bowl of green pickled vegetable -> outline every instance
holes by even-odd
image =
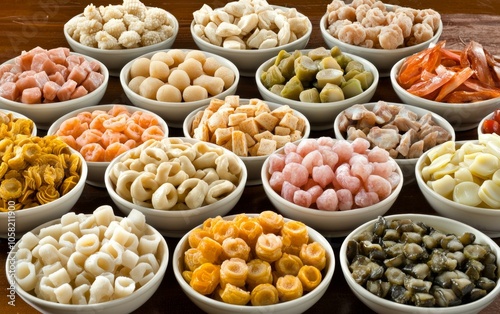
[[[375,93],[379,78],[378,70],[372,63],[360,57],[343,52],[336,47],[330,49],[319,46],[319,48],[289,52],[282,50],[274,57],[263,63],[257,70],[255,77],[259,92],[264,100],[288,105],[292,108],[302,113],[308,118],[312,130],[324,130],[331,129],[336,116],[342,111],[355,104],[369,102]]]

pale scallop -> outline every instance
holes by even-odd
[[[473,182],[469,181],[465,181],[456,185],[453,191],[453,201],[464,205],[473,206],[478,206],[482,201],[478,194],[480,187],[479,185]]]
[[[130,73],[131,78],[133,78],[139,76],[149,77],[149,69],[151,60],[148,58],[144,57],[140,57],[133,62],[131,66]]]
[[[160,87],[157,91],[156,97],[158,101],[169,102],[181,102],[182,100],[182,95],[180,90],[174,86],[173,86],[169,84],[164,84],[164,85]]]

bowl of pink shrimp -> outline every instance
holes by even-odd
[[[322,36],[328,47],[338,46],[342,51],[359,56],[373,63],[377,68],[381,77],[388,77],[393,65],[403,58],[423,50],[439,40],[443,30],[443,25],[440,14],[432,9],[416,9],[401,6],[385,4],[381,1],[374,1],[370,4],[357,1],[348,4],[338,0],[333,0],[327,7],[326,11],[320,21],[320,28]]]
[[[99,187],[105,187],[104,180],[104,173],[111,160],[122,153],[138,146],[149,139],[161,139],[169,135],[169,129],[167,124],[160,116],[150,111],[129,105],[107,104],[78,109],[61,117],[52,124],[48,131],[48,135],[58,135],[70,146],[82,154],[88,166],[88,174],[86,182],[91,185]]]
[[[393,158],[383,149],[376,147],[370,149],[370,144],[366,139],[358,138],[353,141],[340,140],[329,137],[303,139],[289,144],[277,150],[266,159],[261,170],[262,183],[266,194],[273,205],[282,215],[292,219],[301,221],[327,237],[343,237],[362,224],[387,212],[394,203],[401,191],[404,179],[402,170]]]

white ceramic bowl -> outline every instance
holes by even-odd
[[[39,225],[46,222],[60,217],[64,214],[72,209],[80,197],[84,189],[86,180],[88,173],[88,168],[82,156],[71,148],[72,153],[76,154],[81,160],[81,174],[78,183],[67,193],[61,197],[48,203],[34,207],[19,210],[4,212],[0,212],[0,238],[9,238],[12,236],[19,238],[25,233]],[[9,222],[15,222],[15,232],[12,233]]]
[[[37,134],[37,128],[35,123],[29,118],[21,114],[10,110],[0,109],[0,113],[7,114],[12,114],[12,118],[13,117],[17,119],[27,119],[32,121],[33,125],[31,136],[36,136]]]
[[[79,55],[90,61],[94,61],[100,63],[100,72],[104,77],[104,81],[97,89],[86,95],[81,97],[69,100],[50,103],[38,104],[26,104],[19,102],[10,100],[0,97],[0,108],[17,112],[33,120],[39,129],[47,130],[53,122],[63,115],[74,110],[84,107],[97,105],[103,97],[106,91],[109,79],[109,73],[107,67],[101,62],[91,57],[81,54],[72,52],[69,54]],[[5,64],[9,64],[14,63],[14,58],[4,63]]]
[[[257,185],[261,184],[261,178],[260,171],[265,160],[269,156],[256,156],[240,157],[243,161],[247,169],[248,177],[246,185]],[[187,116],[184,122],[183,127],[183,132],[185,137],[191,138],[192,130],[192,123],[196,115],[200,111],[205,110],[206,106],[195,110]],[[306,122],[306,126],[302,138],[308,138],[310,133],[310,125],[306,117],[301,113],[294,109],[294,114],[302,119]],[[282,105],[270,102],[266,102],[272,111]],[[247,104],[249,100],[247,99],[240,99],[240,104]]]
[[[485,296],[477,301],[462,305],[446,307],[420,307],[398,303],[376,296],[360,285],[354,280],[349,269],[349,263],[347,259],[347,243],[363,231],[372,230],[376,219],[367,222],[359,227],[347,236],[343,242],[340,249],[339,258],[342,272],[351,290],[356,296],[361,301],[372,310],[378,313],[397,314],[406,313],[423,314],[428,313],[445,314],[468,313],[477,313],[490,304],[500,293],[500,286],[498,280],[494,289]],[[476,229],[463,223],[450,219],[438,216],[415,214],[401,214],[384,217],[388,221],[399,219],[410,219],[415,222],[422,222],[429,226],[446,233],[460,235],[466,232],[473,232],[476,236],[476,243],[485,244],[489,246],[497,256],[496,265],[500,268],[500,249],[496,243],[490,238]]]
[[[109,163],[110,162],[104,162],[87,161],[88,170],[87,183],[94,186],[101,187],[105,187],[104,180],[104,174]],[[78,109],[67,114],[61,117],[52,124],[47,132],[48,135],[56,134],[60,127],[62,123],[70,118],[75,117],[82,112],[92,112],[98,110],[108,111],[113,108],[114,104],[108,104],[106,105],[100,105]],[[147,110],[136,107],[135,106],[121,105],[127,108],[128,112],[132,113],[138,111],[146,112],[154,116],[158,119],[160,127],[162,128],[165,134],[165,137],[168,137],[169,131],[168,126],[162,118],[156,114]]]
[[[423,108],[436,113],[448,121],[456,131],[470,130],[476,128],[481,120],[488,114],[498,108],[499,98],[495,98],[487,100],[470,103],[447,103],[430,100],[413,95],[400,86],[396,78],[404,59],[397,62],[392,69],[390,75],[391,83],[397,95],[403,103]]]
[[[385,49],[367,48],[346,43],[336,38],[328,32],[327,19],[328,14],[324,14],[320,21],[320,28],[323,39],[329,48],[336,46],[343,51],[353,54],[366,59],[373,63],[377,67],[381,77],[385,77],[389,76],[391,69],[395,63],[403,58],[428,48],[432,43],[436,43],[439,39],[443,30],[443,24],[441,20],[437,30],[432,38],[425,42],[412,46],[394,49],[392,50]],[[393,5],[385,5],[389,12],[393,9]]]
[[[313,290],[298,299],[267,306],[254,306],[248,305],[244,306],[228,304],[203,295],[197,292],[186,282],[182,276],[182,272],[184,269],[184,252],[189,248],[189,244],[188,240],[189,232],[180,239],[174,251],[172,259],[172,265],[175,276],[181,288],[191,301],[201,309],[207,313],[220,314],[246,313],[253,314],[263,313],[288,314],[302,313],[314,305],[325,293],[332,279],[335,267],[335,259],[333,250],[330,244],[320,233],[308,226],[309,240],[318,242],[326,251],[327,260],[326,267],[322,272],[323,276],[321,283]],[[224,219],[231,220],[236,216],[225,216]],[[245,214],[254,218],[257,214]],[[285,221],[289,220],[285,217]]]
[[[24,290],[16,283],[16,293],[27,303],[35,309],[43,313],[63,314],[72,313],[90,314],[97,313],[107,314],[122,313],[128,313],[132,312],[148,301],[153,295],[161,284],[165,274],[169,260],[169,250],[166,242],[162,235],[150,225],[147,225],[146,235],[154,235],[160,238],[158,253],[159,257],[159,266],[158,270],[155,274],[146,284],[135,291],[130,295],[122,298],[96,304],[76,305],[63,304],[44,300]],[[41,229],[47,227],[60,223],[60,217],[37,227],[30,231],[38,235]],[[19,247],[19,241],[14,247],[7,257],[5,269],[7,275],[9,274],[9,266],[15,253]],[[7,276],[9,281],[16,280],[11,277]],[[116,217],[116,219],[121,219],[121,217]]]
[[[272,188],[269,182],[270,176],[268,171],[269,167],[269,158],[267,158],[264,163],[261,170],[262,182],[265,192],[271,203],[282,215],[291,219],[298,220],[313,228],[325,236],[330,237],[341,237],[345,236],[360,225],[367,221],[384,214],[389,210],[396,200],[403,186],[403,174],[399,165],[397,171],[401,179],[388,197],[376,204],[366,207],[340,211],[331,211],[321,210],[300,206],[285,199]],[[282,154],[284,149],[279,149],[274,154]]]
[[[130,61],[144,54],[154,51],[171,48],[175,41],[179,28],[178,20],[171,13],[167,12],[169,18],[172,23],[173,31],[173,35],[162,42],[152,45],[135,48],[115,50],[107,50],[86,46],[71,37],[67,31],[69,23],[69,20],[64,26],[64,35],[71,49],[76,52],[90,56],[104,63],[112,76],[119,76],[122,67]],[[70,21],[84,15],[80,14],[71,19]]]
[[[393,105],[397,105],[404,106],[408,109],[417,114],[419,118],[428,113],[430,113],[434,122],[443,128],[450,133],[451,137],[451,141],[455,141],[455,132],[452,126],[444,119],[435,113],[432,112],[425,109],[409,105],[400,104],[392,103],[387,104]],[[402,170],[404,178],[404,185],[414,181],[415,177],[415,166],[418,158],[404,159],[400,159],[396,158],[395,160],[398,164]],[[338,115],[335,121],[333,126],[336,139],[345,139],[346,134],[340,131],[339,127],[340,119]],[[369,110],[372,110],[376,103],[368,103],[363,105]]]
[[[425,165],[429,164],[428,154],[434,150],[431,149],[424,153],[417,161],[415,171],[416,180],[421,192],[427,201],[436,212],[443,216],[469,224],[471,226],[480,230],[491,237],[500,237],[500,210],[476,207],[457,203],[440,195],[429,187],[424,180],[421,173],[422,170]],[[455,143],[457,149],[467,141],[459,141]]]
[[[218,215],[225,215],[237,204],[243,193],[247,178],[247,173],[246,168],[242,160],[238,159],[241,170],[238,187],[227,196],[214,203],[197,208],[186,210],[160,210],[138,205],[128,201],[117,194],[115,187],[110,178],[110,173],[113,166],[120,160],[120,155],[108,165],[105,174],[105,186],[112,200],[121,212],[127,214],[133,209],[137,209],[145,215],[148,222],[159,231],[162,235],[172,237],[181,237],[189,230],[198,225],[206,219],[210,217],[214,217]],[[199,142],[198,140],[186,138],[181,138],[184,142],[193,143]],[[220,148],[216,144],[206,143],[210,146]],[[224,151],[228,154],[235,154],[227,150]]]
[[[308,119],[312,130],[324,130],[331,129],[336,116],[342,111],[355,104],[365,103],[369,102],[375,93],[379,80],[379,74],[376,67],[370,62],[358,56],[343,52],[341,52],[345,55],[362,64],[365,70],[372,72],[373,76],[373,83],[365,90],[360,94],[350,98],[340,101],[324,103],[314,103],[304,102],[288,99],[272,92],[264,86],[260,78],[263,72],[269,69],[275,63],[276,55],[259,66],[255,75],[256,82],[259,92],[264,100],[287,105],[296,110],[304,114]],[[300,51],[304,54],[311,50],[310,49]]]
[[[483,126],[486,120],[490,120],[493,119],[494,115],[494,112],[491,112],[491,113],[485,116],[480,122],[477,127],[477,131],[478,137],[482,134],[483,134]]]
[[[171,127],[182,128],[184,120],[189,113],[196,109],[209,104],[212,97],[203,100],[188,102],[165,102],[149,99],[138,94],[131,90],[128,86],[130,79],[130,70],[134,60],[132,60],[123,67],[120,76],[120,81],[125,94],[134,105],[154,112],[161,116],[167,123]],[[213,57],[222,65],[227,67],[232,70],[235,76],[235,80],[231,86],[218,95],[214,96],[216,98],[224,99],[225,97],[236,93],[239,80],[239,73],[238,68],[230,61],[213,53],[204,52],[207,57]],[[151,58],[157,51],[140,56],[141,57]],[[181,49],[186,52],[192,51],[188,49]]]
[[[308,43],[312,32],[313,27],[309,19],[309,28],[306,34],[294,41],[284,45],[265,49],[251,49],[242,50],[230,49],[215,45],[204,40],[195,34],[194,29],[195,21],[193,20],[190,26],[191,34],[195,43],[199,49],[219,55],[233,62],[239,70],[242,76],[249,77],[254,76],[257,69],[261,64],[270,58],[277,55],[280,50],[292,51],[297,50],[304,49]],[[289,8],[273,5],[273,7],[285,10]],[[304,16],[303,14],[299,13],[299,16]]]

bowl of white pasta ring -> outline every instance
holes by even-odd
[[[500,237],[500,160],[498,152],[500,151],[500,136],[496,134],[480,134],[478,141],[467,141],[447,142],[425,152],[417,161],[415,172],[417,183],[423,195],[432,208],[441,215],[466,223],[492,237]]]
[[[104,187],[104,173],[111,160],[125,151],[135,147],[152,138],[159,139],[169,136],[169,128],[165,121],[158,115],[145,109],[133,106],[116,104],[107,104],[82,108],[71,112],[61,117],[50,126],[47,134],[58,136],[70,146],[81,153],[86,161],[88,169],[87,183],[98,187]]]
[[[82,194],[88,172],[88,168],[81,154],[71,148],[66,144],[54,136],[38,137],[34,136],[15,139],[7,137],[2,140],[12,142],[13,151],[19,152],[11,156],[7,161],[2,163],[2,167],[10,176],[3,176],[0,180],[0,237],[12,239],[21,237],[24,233],[45,222],[59,217],[72,209]],[[34,181],[36,177],[42,177],[48,180]]]
[[[322,298],[332,280],[335,267],[335,257],[331,245],[320,233],[301,222],[288,219],[272,211],[266,210],[258,214],[240,214],[223,217],[210,218],[190,231],[180,239],[173,253],[173,269],[175,277],[184,292],[194,304],[207,313],[227,314],[234,313],[303,313]],[[212,259],[218,256],[226,256],[217,263]],[[239,232],[239,237],[234,233]],[[197,248],[191,247],[197,244]],[[225,229],[227,234],[223,235]]]
[[[114,216],[112,206],[104,205],[97,208],[89,215],[68,213],[59,218],[36,227],[20,239],[8,254],[5,267],[6,275],[11,286],[15,286],[15,292],[27,303],[38,311],[45,313],[63,314],[76,312],[81,313],[129,313],[140,307],[155,293],[163,279],[169,260],[169,251],[166,241],[158,231],[146,223],[145,216],[135,210],[126,217]],[[102,236],[95,235],[98,231],[102,229]],[[38,269],[35,265],[45,266]]]
[[[350,289],[360,301],[375,312],[391,314],[410,313],[416,314],[435,313],[440,314],[471,313],[479,313],[493,302],[500,293],[498,269],[500,265],[500,249],[497,243],[479,230],[459,221],[434,215],[410,214],[400,214],[376,218],[361,225],[346,237],[341,246],[339,256],[341,271]],[[406,253],[401,255],[404,263],[398,264],[394,255],[398,247]],[[381,263],[380,250],[388,255]],[[371,269],[366,272],[362,271],[363,266]],[[390,241],[394,246],[388,247]],[[379,243],[377,239],[385,239]]]
[[[389,76],[392,66],[398,61],[405,57],[420,51],[428,47],[439,40],[443,30],[443,24],[439,13],[431,9],[425,10],[418,10],[410,8],[386,4],[379,1],[373,1],[369,10],[374,10],[372,16],[373,20],[370,25],[374,26],[381,21],[380,16],[396,12],[400,17],[394,19],[394,23],[387,25],[386,18],[382,19],[384,24],[377,27],[365,28],[360,21],[356,21],[356,10],[362,10],[361,6],[355,9],[351,4],[344,4],[337,6],[328,6],[327,11],[320,20],[320,28],[323,39],[330,48],[336,46],[344,51],[366,59],[373,63],[379,71],[381,77]],[[411,14],[418,16],[413,19],[402,15]],[[338,12],[346,10],[339,15],[345,18],[339,18]],[[366,14],[359,14],[364,18]],[[425,21],[426,15],[430,17]],[[385,34],[380,32],[384,29]],[[396,40],[397,37],[402,41]]]
[[[63,33],[71,49],[75,51],[92,57],[102,62],[109,69],[110,75],[117,77],[125,64],[131,60],[139,56],[149,52],[164,49],[169,49],[174,43],[178,33],[179,25],[175,16],[161,8],[147,7],[139,1],[133,3],[138,5],[135,9],[127,10],[124,6],[120,5],[121,9],[115,5],[102,6],[98,8],[91,4],[85,7],[84,14],[78,14],[65,23]],[[106,14],[114,17],[109,25],[103,26],[107,23],[102,23],[102,27],[96,32],[100,36],[83,36],[78,28],[85,24],[100,25],[101,16],[100,9]],[[154,25],[156,30],[146,29],[150,35],[146,35],[144,31],[142,36],[135,32],[140,29],[142,21],[142,28],[146,28],[143,19],[148,16],[144,13],[152,9],[151,13],[161,18],[156,21],[161,21],[162,25]],[[126,28],[123,14],[127,14],[130,20],[136,19],[136,28],[132,27]],[[102,28],[108,29],[112,29],[115,33],[111,35]],[[158,10],[162,10],[160,15]],[[113,22],[115,27],[112,27]],[[119,12],[123,10],[126,12]]]
[[[227,214],[238,202],[243,193],[247,178],[247,170],[242,160],[229,150],[214,144],[194,139],[178,137],[171,137],[160,140],[150,140],[137,147],[126,152],[114,159],[105,170],[105,186],[112,200],[121,212],[128,214],[133,208],[141,211],[147,218],[150,224],[165,236],[180,237],[195,226],[210,217]]]
[[[37,135],[37,131],[36,124],[32,120],[25,116],[16,112],[4,109],[0,109],[0,126],[6,125],[4,130],[8,133],[28,135],[35,136]],[[4,137],[4,135],[1,136]]]
[[[239,70],[242,76],[253,77],[257,69],[263,62],[276,55],[281,50],[291,51],[305,48],[311,35],[313,27],[308,17],[302,14],[295,9],[282,6],[271,5],[266,2],[256,4],[250,3],[243,10],[235,0],[213,10],[206,4],[193,13],[194,18],[190,26],[191,35],[196,45],[202,50],[219,55],[233,62]],[[234,17],[235,21],[240,19],[243,21],[233,24],[228,22],[217,25],[211,21],[211,17],[218,19],[217,14]],[[232,36],[229,34],[236,31]],[[222,33],[224,36],[217,35]],[[242,10],[246,12],[237,12]]]

